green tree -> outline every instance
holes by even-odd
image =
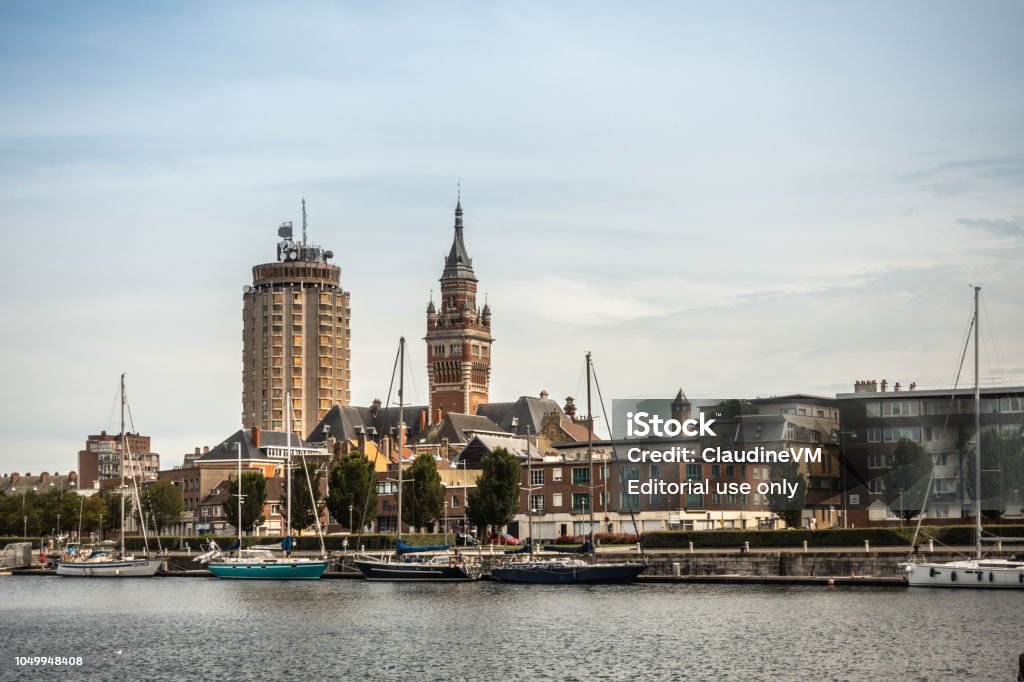
[[[981,493],[983,514],[990,518],[999,518],[1005,511],[1007,502],[1019,497],[1024,488],[1024,428],[1017,426],[1008,430],[982,429],[981,448]],[[976,458],[974,444],[967,446],[964,454],[963,469],[963,482],[965,491],[971,500],[975,500],[975,480]]]
[[[806,476],[801,472],[799,462],[775,462],[769,466],[769,475],[771,483],[781,483],[785,481],[788,485],[784,486],[784,490],[793,490],[793,484],[797,484],[792,498],[786,492],[769,491],[766,495],[768,502],[768,508],[784,521],[790,527],[797,528],[801,527],[802,519],[802,512],[806,503],[807,481]]]
[[[244,531],[252,531],[254,527],[263,523],[265,519],[263,512],[266,499],[266,482],[262,472],[257,470],[243,471],[241,483],[243,497],[241,527]],[[239,528],[238,511],[238,479],[234,478],[229,483],[229,493],[231,501],[227,505],[225,510],[228,520],[235,528]]]
[[[183,499],[180,489],[169,480],[159,480],[146,487],[141,496],[141,505],[144,512],[149,517],[149,527],[154,529],[157,534],[163,534],[168,527],[179,521],[184,507]]]
[[[293,469],[291,479],[291,525],[293,529],[300,531],[313,525],[323,506],[322,498],[319,485],[322,475],[315,463],[310,462],[296,464]],[[312,498],[310,494],[310,482],[312,486]]]
[[[904,521],[910,521],[927,508],[927,495],[933,467],[932,458],[919,443],[906,439],[901,439],[897,444],[893,454],[893,467],[883,480],[890,503],[890,509],[895,504],[897,513]]]
[[[522,469],[519,459],[505,448],[497,448],[491,453],[484,454],[481,461],[482,470],[475,489],[469,491],[467,498],[467,515],[480,530],[485,531],[489,525],[496,532],[511,521],[517,510],[520,496],[519,489],[522,484]]]
[[[731,399],[717,403],[715,406],[704,410],[717,419],[732,419],[739,415],[754,414],[759,414],[759,407],[746,400],[738,399]]]
[[[102,533],[104,538],[109,531],[119,531],[121,526],[121,504],[122,492],[107,489],[100,492],[97,496],[104,502],[104,508],[102,511]],[[131,515],[131,499],[127,495],[124,501],[124,512],[126,516]]]
[[[419,529],[436,521],[444,513],[444,491],[433,455],[425,452],[415,458],[403,482],[403,504],[402,517],[404,522],[413,527]]]
[[[327,507],[338,522],[348,523],[350,505],[352,509],[353,525],[359,528],[365,527],[375,514],[377,503],[377,490],[373,466],[366,457],[357,453],[352,453],[335,462],[330,471]]]

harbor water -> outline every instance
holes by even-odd
[[[176,680],[180,679],[493,680],[1014,680],[1024,644],[1021,625],[1024,593],[896,588],[651,584],[588,587],[511,585],[488,582],[457,584],[396,584],[343,580],[300,582],[253,582],[176,578],[108,580],[13,576],[1,578],[3,679]],[[18,665],[19,657],[81,658],[81,665]]]

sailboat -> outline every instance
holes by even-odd
[[[908,585],[924,587],[949,587],[983,589],[999,588],[1008,589],[1024,589],[1024,561],[983,558],[982,546],[981,444],[979,365],[979,287],[974,287],[974,345],[975,439],[975,484],[974,488],[976,549],[974,558],[944,563],[910,562],[904,564]]]
[[[321,556],[317,558],[290,556],[294,540],[291,536],[291,498],[292,476],[291,421],[291,399],[290,392],[286,394],[287,413],[286,418],[287,444],[286,451],[287,455],[286,464],[287,473],[286,536],[281,544],[286,553],[284,557],[274,553],[273,548],[261,547],[242,549],[242,542],[242,458],[242,442],[236,443],[238,451],[238,537],[232,553],[226,555],[215,545],[211,551],[197,557],[195,561],[208,562],[207,567],[217,578],[228,579],[316,580],[319,580],[328,567],[329,561],[326,557],[318,516],[316,525],[321,547]],[[313,499],[312,485],[308,477],[308,471],[305,467],[309,496]]]
[[[538,558],[533,556],[532,530],[527,552],[505,564],[495,566],[491,571],[491,578],[499,582],[545,584],[608,584],[631,583],[648,567],[645,563],[635,562],[618,563],[597,561],[594,549],[594,531],[595,525],[593,495],[592,489],[589,502],[589,539],[575,553],[582,556],[572,557]],[[591,380],[593,373],[591,353],[586,352],[587,387],[587,405],[588,415],[592,415],[591,404]],[[588,466],[593,471],[593,424],[588,429],[587,452]]]
[[[402,461],[405,447],[404,400],[404,360],[405,338],[401,336],[399,344],[398,467],[397,511],[398,515],[398,534],[394,560],[389,556],[379,558],[367,557],[356,559],[354,563],[368,581],[433,582],[463,582],[476,580],[481,577],[480,566],[457,554],[446,554],[422,558],[415,555],[426,552],[446,552],[451,548],[447,545],[425,546],[418,547],[408,545],[401,540],[403,472]]]
[[[125,376],[123,372],[120,379],[120,400],[121,404],[120,435],[121,450],[120,455],[121,482],[120,489],[120,548],[110,548],[102,545],[91,547],[80,547],[64,554],[56,570],[56,575],[74,577],[153,577],[160,567],[163,561],[146,557],[136,557],[125,550],[125,493],[127,489],[125,483],[125,466],[131,466],[132,460],[125,433]],[[131,477],[133,488],[133,506],[137,507],[139,498],[137,481],[133,466]],[[148,546],[145,524],[142,524],[142,532]]]

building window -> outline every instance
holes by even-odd
[[[544,507],[544,494],[539,494],[537,495],[532,495],[530,499],[531,511],[538,514],[543,514],[545,510]]]
[[[584,485],[589,484],[591,479],[589,467],[572,467],[572,485]]]
[[[876,427],[872,427],[867,429],[867,441],[870,443],[876,443],[881,442],[882,434],[881,428]]]
[[[461,507],[460,506],[460,500],[458,495],[453,495],[452,497],[451,506],[453,509]]]
[[[552,477],[554,482],[562,481],[563,479],[562,472],[562,468],[558,467],[552,469],[553,475]]]
[[[535,469],[531,470],[530,481],[530,485],[533,486],[544,485],[544,469]]]
[[[871,493],[876,494],[882,494],[884,491],[882,478],[877,478],[870,481],[868,486]]]
[[[562,497],[562,493],[552,493],[552,507],[559,508],[563,506]]]
[[[889,465],[889,456],[886,454],[876,454],[878,453],[868,455],[868,468],[887,468]]]
[[[620,468],[621,476],[621,480],[624,482],[632,480],[639,480],[639,466],[623,466]]]
[[[640,503],[640,498],[639,494],[628,494],[624,492],[620,492],[620,508],[624,510],[638,510]]]
[[[947,466],[947,453],[945,452],[933,453],[934,466]]]
[[[764,424],[758,424],[755,431],[754,438],[756,440],[762,439],[764,431]]]
[[[866,417],[881,417],[881,402],[879,401],[866,402]]]
[[[574,512],[582,512],[589,511],[590,506],[590,497],[589,493],[572,493],[572,508]]]

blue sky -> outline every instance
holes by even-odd
[[[972,281],[982,284],[985,382],[1024,384],[1024,101],[1021,3],[231,3],[8,3],[0,4],[0,218],[8,251],[1,277],[0,361],[6,388],[0,422],[6,437],[0,471],[68,470],[87,434],[114,428],[117,375],[126,370],[135,421],[170,467],[195,446],[213,445],[240,425],[241,292],[254,264],[274,259],[277,224],[300,219],[300,198],[308,200],[311,239],[334,251],[353,304],[353,399],[362,405],[385,393],[398,335],[413,339],[411,400],[425,401],[424,310],[450,244],[456,182],[462,180],[467,243],[494,312],[493,400],[548,390],[555,398],[582,394],[582,352],[591,349],[608,397],[672,395],[681,385],[691,397],[848,391],[856,379],[876,378],[937,388],[952,383],[969,312]]]

